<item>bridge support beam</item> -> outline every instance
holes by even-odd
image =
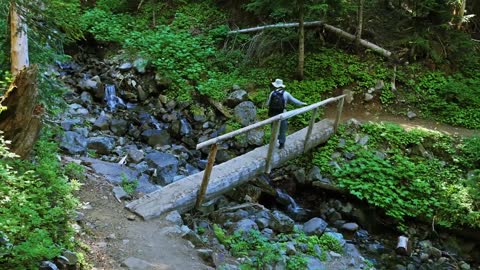
[[[145,219],[151,219],[173,210],[184,212],[191,209],[195,204],[205,171],[189,176],[166,186],[126,205],[127,208]],[[209,184],[205,194],[205,201],[214,198],[248,181],[259,174],[264,173],[269,145],[264,145],[253,150],[241,156],[234,158],[212,168]],[[272,154],[271,160],[272,168],[278,167],[285,162],[303,154],[304,148],[304,142],[308,129],[307,127],[287,137],[286,143],[283,149],[276,148]],[[314,147],[326,142],[334,134],[334,124],[332,120],[325,119],[315,124],[312,129],[309,141],[309,147]]]

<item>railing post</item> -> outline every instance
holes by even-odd
[[[203,179],[199,190],[197,196],[196,204],[195,205],[195,209],[199,209],[201,205],[207,189],[210,178],[210,177],[215,160],[218,146],[216,142],[215,144],[213,144],[209,153],[207,165],[204,171]]]
[[[271,164],[273,153],[273,151],[275,147],[277,139],[280,126],[280,122],[282,121],[281,119],[276,121],[275,121],[272,126],[270,141],[266,159],[265,171],[266,173],[270,173],[271,169]]]
[[[337,111],[336,118],[334,124],[334,132],[336,132],[342,115],[343,108],[345,97],[342,97],[337,105]]]
[[[313,129],[314,123],[315,125],[315,120],[318,109],[319,108],[315,108],[312,113],[311,119],[310,120],[309,127],[307,131],[304,143],[304,153],[307,152],[308,148],[307,150],[308,143]]]

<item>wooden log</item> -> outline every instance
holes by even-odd
[[[14,81],[5,95],[0,101],[0,105],[8,108],[0,113],[0,130],[4,131],[4,137],[12,142],[10,148],[13,152],[23,158],[27,157],[34,145],[38,136],[42,123],[41,119],[43,112],[43,107],[37,103],[38,90],[36,84],[37,66],[30,66],[20,71],[16,76]]]
[[[334,33],[341,37],[351,41],[355,41],[356,39],[355,35],[349,34],[351,33],[346,32],[339,28],[326,24],[321,21],[315,21],[311,22],[305,22],[303,27],[316,26],[323,26],[325,29]],[[277,28],[298,27],[300,23],[279,23],[279,24],[260,26],[255,27],[251,28],[236,30],[229,31],[228,34],[245,33],[265,30],[268,29]],[[389,51],[377,45],[363,39],[359,39],[359,44],[389,59],[393,54]]]
[[[216,155],[218,147],[218,145],[217,144],[213,144],[210,151],[207,164],[200,189],[199,190],[195,207],[197,209],[199,209],[201,205],[208,186],[212,169],[215,162]]]
[[[266,162],[265,172],[268,174],[271,172],[271,164],[273,152],[274,151],[278,135],[281,120],[277,120],[277,121],[273,123],[271,133],[268,151],[267,153]]]
[[[127,208],[145,219],[151,219],[169,211],[176,210],[183,212],[191,209],[194,205],[203,176],[204,172],[200,172],[179,180],[166,186],[161,189],[148,194],[137,200],[131,202],[126,205]],[[264,173],[266,162],[265,158],[268,150],[268,145],[264,145],[242,155],[215,166],[212,171],[208,188],[205,194],[205,201],[214,198],[252,179],[259,174]],[[276,167],[280,166],[284,163],[303,154],[303,142],[308,128],[305,128],[292,134],[287,137],[288,142],[282,151],[274,151],[272,158],[272,167]],[[313,147],[326,142],[329,137],[333,135],[333,121],[326,119],[315,124],[311,137],[310,144]]]

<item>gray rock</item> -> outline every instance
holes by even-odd
[[[305,168],[300,168],[296,170],[295,169],[293,173],[296,180],[299,184],[305,184],[307,176],[306,178]]]
[[[315,181],[319,181],[322,180],[322,176],[320,170],[317,166],[313,166],[309,172],[307,178],[305,179],[309,182]]]
[[[103,114],[99,116],[95,121],[92,128],[94,130],[108,130],[110,125],[111,118],[108,116],[104,114]]]
[[[250,145],[256,146],[260,146],[264,144],[264,133],[263,129],[255,129],[248,132],[247,133],[247,143]]]
[[[176,175],[177,175],[179,162],[176,157],[170,154],[155,151],[145,156],[145,159],[151,168],[156,169],[156,176],[152,176],[155,182],[163,186],[169,184],[173,182]]]
[[[88,139],[87,146],[88,149],[91,149],[96,151],[96,153],[101,154],[107,155],[108,154],[114,149],[115,145],[115,138],[105,137],[101,136],[103,137],[92,137]]]
[[[180,226],[184,225],[182,218],[178,211],[175,210],[175,211],[170,212],[165,218],[166,220],[175,225]]]
[[[320,218],[316,217],[315,217],[306,222],[303,226],[303,231],[308,235],[316,235],[321,236],[324,232],[328,225],[328,223],[324,220]]]
[[[67,265],[76,265],[78,261],[78,258],[76,253],[69,250],[65,250],[62,254],[62,256],[66,258],[68,262],[67,261]]]
[[[120,200],[124,198],[128,198],[129,196],[125,190],[120,186],[115,186],[112,191],[113,191],[114,195],[117,200]]]
[[[429,256],[433,258],[438,259],[441,257],[442,257],[442,251],[437,248],[436,248],[432,246],[432,248],[431,246],[428,252]]]
[[[110,130],[116,135],[118,136],[122,136],[126,134],[128,126],[128,122],[126,120],[122,119],[112,119],[110,126]]]
[[[237,105],[234,109],[235,120],[244,126],[247,126],[256,122],[257,120],[256,107],[253,102],[249,101],[245,101]]]
[[[359,139],[357,143],[362,146],[364,146],[368,143],[369,139],[369,136],[367,135]]]
[[[62,125],[63,130],[68,131],[72,130],[75,125],[78,125],[82,123],[82,119],[80,118],[76,118],[74,119],[66,119],[61,122],[61,127]]]
[[[142,139],[149,145],[153,147],[158,146],[168,145],[171,144],[171,140],[170,135],[167,130],[148,129],[141,133]]]
[[[83,105],[87,106],[92,104],[93,103],[93,99],[91,94],[89,92],[83,91],[80,96],[80,99]]]
[[[93,169],[95,173],[99,174],[106,178],[109,182],[118,184],[121,183],[122,176],[126,177],[129,179],[135,179],[138,177],[138,173],[131,169],[121,165],[117,163],[113,163],[102,161],[97,159],[89,158],[83,158],[81,159]]]
[[[308,256],[307,259],[307,263],[306,270],[327,270],[327,269],[321,260],[317,258],[312,256]]]
[[[232,228],[232,233],[238,232],[247,233],[251,231],[252,230],[259,230],[258,226],[257,225],[253,220],[246,218],[235,223],[233,227]]]
[[[53,262],[49,261],[42,261],[40,265],[40,270],[59,270],[59,269]]]
[[[350,223],[346,223],[342,225],[341,229],[344,231],[351,232],[356,232],[359,228],[358,224],[351,222]]]
[[[270,226],[274,231],[284,233],[292,232],[294,228],[294,222],[290,217],[279,211],[276,210],[271,213],[271,218],[270,222],[271,222]]]
[[[79,133],[71,131],[66,131],[63,135],[60,142],[60,148],[72,155],[82,154],[85,153],[87,145],[87,139]]]
[[[344,247],[346,243],[346,241],[341,233],[331,232],[326,232],[323,234],[328,235],[334,238],[339,242],[342,247]]]
[[[130,257],[123,261],[121,265],[129,270],[145,270],[160,269],[160,266],[156,265],[141,259],[133,257]],[[162,268],[165,269],[167,268]]]
[[[126,71],[130,70],[133,66],[132,63],[128,62],[124,62],[126,63],[123,63],[117,68],[121,71]]]
[[[193,129],[189,122],[184,118],[180,118],[173,121],[172,126],[172,130],[175,135],[179,137],[187,137],[191,135],[192,135]]]
[[[135,69],[138,73],[143,74],[146,72],[146,68],[148,64],[148,60],[147,60],[143,58],[138,58],[134,61],[133,65]]]
[[[411,111],[409,111],[407,112],[407,116],[409,119],[413,119],[417,117],[417,114]]]
[[[213,261],[212,254],[213,256],[213,250],[211,249],[199,249],[198,248],[197,253],[202,260],[208,263],[212,263]]]
[[[285,246],[286,251],[287,255],[295,255],[297,252],[295,246],[296,245],[292,242],[287,242]]]
[[[375,90],[380,90],[384,89],[385,85],[383,81],[384,80],[377,80],[375,87]]]
[[[225,103],[228,106],[232,108],[244,101],[246,101],[248,98],[248,93],[244,90],[240,89],[232,92],[228,95],[226,100]]]
[[[142,161],[145,155],[143,151],[135,148],[129,148],[128,150],[127,148],[128,159],[133,162],[136,163],[138,163]]]
[[[369,93],[365,93],[364,97],[364,101],[365,101],[367,102],[372,100],[374,96],[373,95]]]

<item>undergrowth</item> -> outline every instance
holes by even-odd
[[[474,182],[478,177],[480,152],[475,152],[480,146],[480,140],[476,137],[457,140],[451,137],[435,132],[416,130],[407,131],[395,124],[383,124],[367,123],[357,130],[351,127],[342,127],[339,133],[329,140],[326,146],[315,152],[313,163],[321,168],[322,172],[330,175],[340,187],[347,189],[353,195],[385,210],[387,215],[397,220],[401,229],[408,218],[415,217],[448,227],[457,226],[467,226],[479,229],[480,219],[480,209],[477,202],[480,192],[480,187]]]

